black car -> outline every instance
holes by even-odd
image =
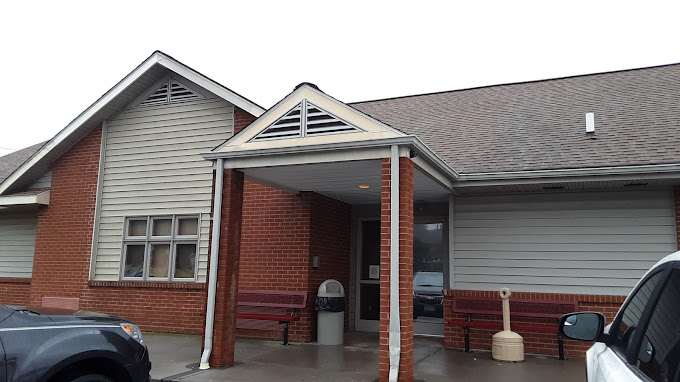
[[[35,381],[58,382],[126,382],[149,381],[150,363],[148,353],[140,329],[132,323],[113,317],[94,313],[49,309],[29,309],[22,307],[6,305],[0,305],[0,382],[31,382]]]

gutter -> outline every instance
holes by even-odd
[[[460,173],[448,164],[417,137],[412,135],[407,135],[398,137],[378,139],[374,140],[311,145],[302,147],[298,146],[234,151],[212,152],[202,155],[207,160],[223,159],[252,158],[264,156],[274,156],[315,152],[325,152],[358,149],[383,148],[393,145],[406,146],[412,149],[414,154],[429,163],[446,178],[450,180],[450,188],[457,188],[481,186],[528,184],[551,182],[567,182],[648,179],[680,178],[680,163],[627,166],[612,166],[581,168],[555,169],[519,171]]]
[[[216,159],[215,176],[214,199],[212,215],[212,228],[209,267],[208,289],[205,328],[205,334],[203,351],[198,369],[204,370],[210,368],[209,361],[212,352],[213,342],[213,338],[215,303],[217,280],[219,246],[221,229],[221,218],[223,187],[224,159]]]

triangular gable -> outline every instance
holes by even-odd
[[[257,135],[250,141],[256,141],[313,136],[327,134],[333,134],[353,132],[359,132],[363,130],[348,123],[322,108],[317,106],[305,99],[291,110]]]
[[[327,95],[314,86],[306,83],[299,86],[291,93],[266,112],[259,118],[225,143],[214,150],[215,152],[249,150],[265,148],[313,145],[328,143],[371,140],[397,137],[406,135],[397,130]]]
[[[242,96],[223,86],[160,51],[156,51],[130,73],[73,120],[5,179],[0,184],[0,195],[6,194],[30,183],[31,179],[39,177],[48,169],[50,164],[71,146],[113,113],[128,105],[130,100],[138,93],[140,85],[146,88],[149,85],[141,85],[147,81],[158,81],[160,75],[169,70],[199,87],[229,102],[252,115],[259,116],[264,112],[263,108]],[[180,82],[176,82],[173,87],[172,83],[168,83],[168,92],[175,92],[175,99],[192,96],[184,92],[185,86]],[[160,90],[160,86],[155,90]]]

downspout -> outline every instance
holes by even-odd
[[[214,315],[215,309],[215,302],[217,282],[218,259],[221,227],[221,219],[223,184],[224,159],[216,159],[214,196],[212,216],[212,228],[209,267],[208,289],[203,351],[200,362],[199,369],[205,370],[210,368],[209,361],[212,350],[213,342]]]
[[[399,297],[399,145],[391,145],[390,168],[390,265],[390,304],[389,327],[389,382],[395,382],[398,380],[401,347],[400,338],[400,320]]]

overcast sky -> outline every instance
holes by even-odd
[[[226,2],[180,1],[115,1],[101,7],[92,1],[12,1],[4,3],[0,15],[0,67],[2,71],[0,155],[50,138],[155,50],[159,49],[267,108],[288,93],[299,81],[313,82],[330,95],[347,102],[420,93],[680,62],[680,2],[558,1],[458,1],[437,2],[417,1],[287,1],[265,2],[250,0]]]

